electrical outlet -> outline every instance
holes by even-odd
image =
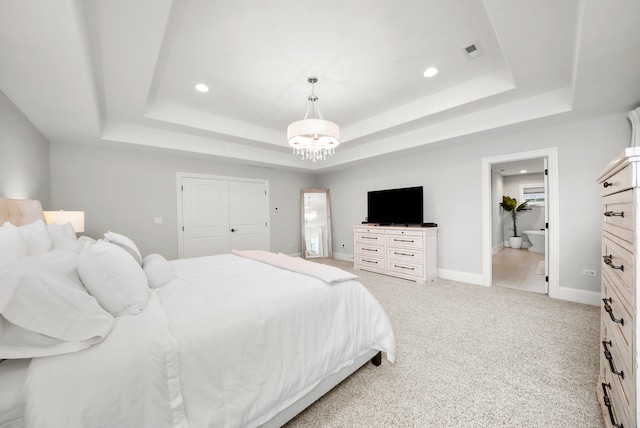
[[[588,276],[590,276],[595,277],[597,273],[596,270],[584,269],[583,270],[583,275]]]

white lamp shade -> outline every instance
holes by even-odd
[[[56,223],[62,225],[67,223],[71,223],[73,228],[76,233],[84,232],[84,221],[85,213],[82,211],[67,211],[62,210],[58,211],[44,211],[45,221],[46,219],[47,224]]]
[[[313,145],[321,147],[334,148],[340,144],[340,137],[339,126],[333,122],[320,119],[303,119],[290,124],[287,129],[287,136],[289,145],[295,148],[300,148],[309,147]]]

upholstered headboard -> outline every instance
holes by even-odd
[[[31,199],[18,199],[0,198],[0,225],[4,224],[7,221],[17,226],[31,223],[40,219],[45,220],[42,208],[40,201]]]

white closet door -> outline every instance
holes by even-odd
[[[187,258],[227,253],[229,252],[229,191],[228,180],[214,180],[184,177],[182,181],[182,193],[183,199],[182,203],[183,213],[183,257]]]
[[[267,204],[266,183],[257,182],[229,181],[229,188],[230,238],[230,243],[231,249],[242,250],[257,249],[268,250],[266,211]]]

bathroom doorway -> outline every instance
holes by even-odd
[[[503,286],[552,295],[558,288],[557,267],[557,232],[552,226],[557,218],[557,150],[553,149],[519,153],[483,159],[483,261],[485,285]],[[511,248],[507,238],[513,234],[513,225],[512,220],[499,205],[504,194],[516,199],[519,204],[525,200],[529,201],[530,208],[518,214],[516,224],[518,234],[524,238],[522,248]]]

